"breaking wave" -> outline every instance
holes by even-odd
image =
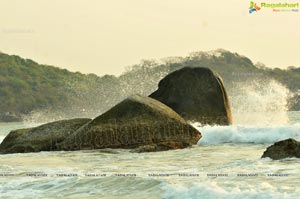
[[[234,124],[241,125],[273,125],[286,124],[289,122],[287,112],[288,112],[287,101],[291,93],[287,88],[278,82],[274,80],[258,79],[251,80],[234,84],[233,88],[230,88],[229,94],[229,98],[231,106],[234,122]]]
[[[258,127],[252,126],[242,126],[238,125],[234,126],[202,126],[202,127],[197,124],[192,124],[202,133],[202,137],[198,144],[202,145],[203,144],[211,144],[234,143],[242,143],[265,144],[272,144],[278,141],[290,138],[299,139],[300,141],[300,124],[289,125],[273,126]]]

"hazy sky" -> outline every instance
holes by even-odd
[[[275,13],[270,10],[263,9],[256,13],[248,14],[249,1],[245,0],[156,0],[25,0],[0,0],[0,51],[10,54],[15,54],[32,59],[40,63],[54,65],[74,71],[80,71],[84,73],[95,73],[99,75],[108,74],[119,74],[124,71],[124,67],[138,63],[142,59],[157,59],[172,56],[185,56],[194,51],[204,51],[222,48],[247,56],[255,62],[260,61],[271,67],[285,67],[291,65],[300,66],[300,13]],[[277,1],[264,1],[268,2],[279,2]],[[287,0],[282,2],[293,2]]]

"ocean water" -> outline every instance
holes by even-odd
[[[6,199],[57,198],[67,199],[130,198],[160,198],[170,199],[195,198],[205,199],[210,198],[234,198],[238,199],[243,198],[300,198],[299,184],[300,180],[300,160],[295,158],[274,161],[267,158],[263,159],[260,158],[266,148],[274,142],[291,137],[300,140],[300,112],[287,112],[287,122],[280,124],[267,124],[257,122],[257,125],[238,124],[230,126],[200,126],[196,124],[192,124],[201,131],[203,137],[198,144],[190,148],[162,152],[146,153],[132,153],[128,150],[118,149],[109,149],[86,151],[60,152],[48,152],[0,155],[0,198]],[[7,124],[1,123],[0,128],[0,141],[7,135],[10,130],[37,125],[15,123]]]
[[[196,123],[192,123],[202,134],[202,138],[197,145],[185,149],[150,153],[132,153],[128,150],[112,149],[64,152],[48,152],[0,155],[0,198],[7,199],[113,199],[187,199],[239,199],[243,198],[254,199],[265,199],[300,198],[300,159],[294,158],[274,161],[268,158],[260,159],[263,153],[267,147],[277,141],[289,138],[300,139],[300,112],[287,112],[287,99],[290,93],[284,86],[272,80],[257,80],[236,86],[229,95],[235,125],[227,126],[202,126]],[[0,124],[0,143],[10,130],[40,125],[42,117],[43,122],[54,120],[38,114],[36,118],[31,116],[22,123]]]

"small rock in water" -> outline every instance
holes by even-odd
[[[268,147],[262,156],[262,158],[264,158],[268,157],[274,160],[277,160],[286,158],[290,158],[294,157],[296,158],[300,158],[300,142],[299,142],[294,139],[291,138],[277,142],[272,145]]]

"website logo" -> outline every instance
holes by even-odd
[[[265,10],[269,10],[275,12],[299,12],[300,10],[300,3],[291,3],[293,2],[285,3],[281,2],[274,3],[276,2],[271,3],[267,3],[263,2],[259,4],[252,1],[250,3],[249,11],[250,15],[251,13],[256,12],[262,9]],[[259,5],[261,6],[258,6]]]
[[[249,11],[250,15],[251,13],[259,11],[261,9],[258,5],[257,7],[257,4],[252,1],[250,3]]]

